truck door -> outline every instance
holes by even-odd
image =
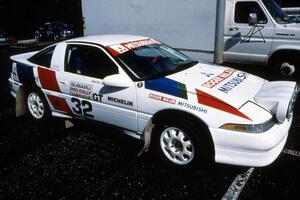
[[[275,25],[272,20],[269,16],[264,7],[260,1],[248,1],[241,0],[237,1],[228,1],[226,10],[226,14],[224,36],[224,60],[228,62],[244,62],[263,63],[267,57],[270,51],[272,45]],[[252,13],[256,13],[258,23],[255,25],[249,25],[249,15]]]
[[[66,47],[64,62],[64,71],[59,71],[58,80],[62,94],[66,100],[73,114],[79,117],[87,118],[121,127],[129,130],[136,131],[137,129],[137,118],[136,95],[136,88],[134,83],[132,81],[132,86],[125,88],[110,87],[103,85],[103,78],[107,76],[120,73],[121,70],[108,54],[101,48],[95,45],[89,44],[72,44],[68,43]]]

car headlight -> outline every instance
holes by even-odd
[[[221,126],[220,128],[229,130],[242,132],[253,133],[260,133],[264,132],[268,130],[276,124],[274,120],[272,118],[264,123],[260,124],[226,124]]]

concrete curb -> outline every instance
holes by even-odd
[[[25,40],[21,40],[17,41],[17,44],[24,44],[24,45],[28,44],[32,44],[37,42],[36,39],[29,39]]]

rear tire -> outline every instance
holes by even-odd
[[[206,135],[207,133],[205,128],[196,126],[195,123],[185,119],[179,118],[181,119],[170,118],[165,120],[164,120],[154,127],[153,134],[153,144],[154,152],[158,158],[167,164],[174,167],[183,168],[197,166],[201,165],[204,166],[208,164],[210,159],[210,152],[208,143]]]
[[[43,95],[43,93],[37,89],[32,89],[28,91],[26,95],[26,109],[28,114],[31,119],[35,121],[42,122],[49,118],[50,116],[50,109],[48,104],[47,101]]]

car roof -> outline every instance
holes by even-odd
[[[67,42],[78,42],[95,43],[104,46],[108,46],[112,45],[125,43],[135,41],[141,40],[150,39],[149,37],[140,36],[132,35],[125,35],[112,34],[108,35],[94,35],[86,36],[78,38],[71,39],[66,41]]]

